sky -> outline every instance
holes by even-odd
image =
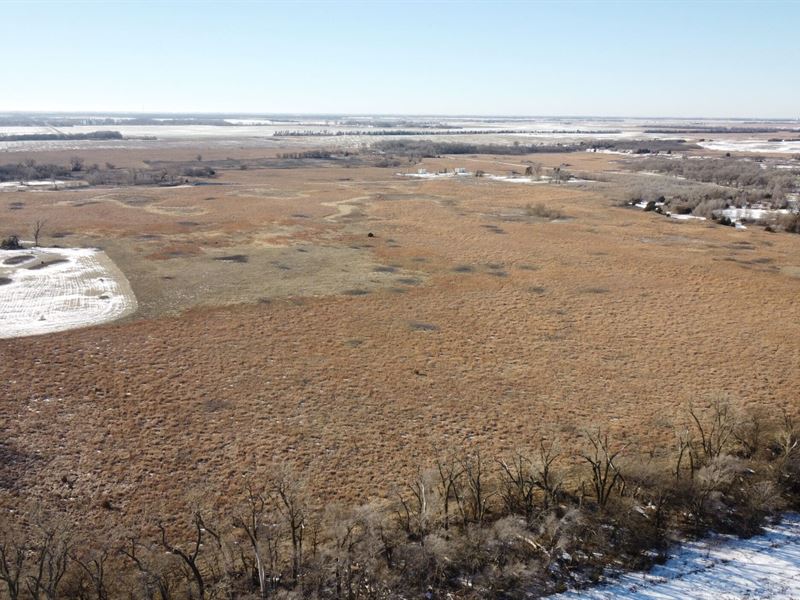
[[[0,111],[304,113],[371,114],[800,118],[800,0],[767,2],[376,2],[45,2],[0,0]]]

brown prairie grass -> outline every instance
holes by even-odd
[[[495,455],[513,451],[545,430],[559,431],[568,452],[588,427],[604,424],[623,440],[634,439],[647,448],[665,448],[674,442],[676,422],[684,407],[724,392],[747,405],[798,410],[795,385],[800,373],[800,323],[784,317],[797,313],[798,278],[789,275],[798,265],[800,237],[747,231],[745,248],[739,231],[668,220],[617,208],[600,192],[563,186],[521,186],[473,179],[418,181],[394,178],[386,169],[329,169],[225,171],[211,201],[207,189],[150,190],[157,203],[203,209],[190,217],[201,226],[179,225],[187,218],[104,201],[78,208],[62,202],[66,192],[43,193],[8,215],[7,227],[24,227],[35,215],[76,234],[60,240],[63,245],[102,242],[129,277],[145,312],[138,318],[106,326],[0,342],[0,421],[5,459],[0,466],[0,503],[11,506],[21,494],[74,514],[79,521],[132,523],[146,514],[174,515],[186,508],[188,489],[221,501],[248,474],[275,462],[290,462],[312,482],[318,502],[386,497],[432,458],[436,449],[483,447]],[[484,229],[485,215],[510,206],[521,212],[529,206],[548,221],[503,222],[503,236]],[[361,215],[342,221],[325,219],[337,212],[333,203],[366,196]],[[745,258],[775,269],[745,269],[724,257]],[[90,199],[97,191],[81,190],[68,197]],[[220,274],[215,282],[204,276],[211,264]],[[247,255],[247,263],[212,258]],[[115,507],[112,520],[98,497]],[[380,200],[380,195],[401,194],[402,200]],[[458,199],[456,204],[430,201],[438,197]],[[268,180],[269,198],[256,190]],[[571,220],[549,222],[564,211]]]

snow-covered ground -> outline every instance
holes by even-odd
[[[698,145],[704,148],[714,150],[730,152],[783,153],[796,153],[800,152],[800,140],[792,141],[775,141],[771,142],[766,140],[721,140],[719,141],[712,141],[698,142]]]
[[[534,184],[549,183],[551,178],[545,177],[539,179],[531,177],[493,175],[486,174],[484,178],[495,181],[500,181],[512,183]]]
[[[646,573],[627,573],[598,586],[578,591],[570,591],[549,597],[560,600],[608,600],[615,599],[640,600],[652,599],[733,600],[738,599],[781,600],[800,599],[800,514],[789,514],[780,525],[767,527],[763,534],[744,540],[723,536],[716,536],[702,541],[687,543],[675,548],[666,563],[655,567]]]
[[[746,220],[751,221],[759,221],[767,218],[771,216],[775,216],[783,214],[787,214],[791,211],[785,209],[751,208],[742,208],[730,207],[719,211],[720,214],[736,221]]]
[[[137,303],[126,277],[101,250],[82,248],[65,249],[57,248],[31,248],[11,251],[0,250],[0,338],[20,337],[66,330],[111,321],[136,310]]]
[[[679,214],[675,213],[667,212],[667,216],[673,219],[685,221],[694,220],[706,220],[706,217],[698,216],[690,214]]]
[[[427,171],[421,170],[420,172],[414,173],[397,173],[397,175],[414,178],[424,179],[428,179],[449,178],[457,176],[458,175],[455,172],[438,173],[428,173]],[[458,176],[466,176],[471,175],[468,173],[460,173]]]
[[[7,191],[44,190],[83,187],[88,186],[88,182],[81,180],[72,180],[68,181],[60,180],[28,180],[30,181],[0,182],[0,192]]]
[[[522,184],[540,184],[553,183],[552,177],[547,176],[542,176],[538,178],[525,176],[516,176],[512,175],[508,176],[488,174],[485,174],[481,177],[486,180]],[[454,172],[438,173],[418,172],[416,173],[398,173],[395,175],[413,178],[424,179],[433,179],[474,176],[474,174],[469,172]],[[589,181],[584,179],[572,178],[564,183],[585,183]]]

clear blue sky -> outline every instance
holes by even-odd
[[[0,110],[350,113],[764,117],[800,117],[800,2],[401,2],[4,2],[0,0]]]

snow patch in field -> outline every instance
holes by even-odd
[[[667,213],[668,217],[673,219],[685,221],[692,220],[706,220],[705,217],[698,216],[690,214],[683,214]]]
[[[489,175],[484,175],[484,178],[495,181],[500,181],[512,183],[537,184],[545,183],[549,183],[549,178],[538,179],[534,179],[527,177],[511,176]]]
[[[452,172],[442,173],[437,173],[420,172],[416,173],[397,173],[397,175],[408,177],[424,179],[428,179],[447,178],[456,176],[456,174]]]
[[[0,192],[5,191],[23,191],[31,189],[37,190],[46,189],[57,189],[83,187],[88,186],[88,182],[81,180],[72,180],[68,181],[60,180],[32,180],[28,181],[0,182]]]
[[[699,146],[708,149],[721,151],[734,152],[781,153],[796,153],[800,152],[800,140],[784,141],[748,140],[726,140],[724,141],[715,141],[697,142]]]
[[[12,280],[0,286],[0,338],[20,337],[60,331],[112,321],[135,310],[138,304],[125,276],[102,251],[95,249],[31,248],[11,251],[0,251],[0,278]]]
[[[720,214],[733,220],[742,221],[740,220],[759,221],[771,216],[785,214],[789,214],[790,211],[786,209],[749,208],[740,208],[730,207],[719,211]]]
[[[627,573],[596,587],[562,593],[549,597],[558,600],[609,600],[613,599],[636,600],[661,599],[726,600],[742,599],[785,600],[800,598],[800,514],[790,514],[778,525],[765,528],[764,533],[746,540],[720,535],[705,540],[683,544],[674,550],[667,561],[645,573]]]
[[[240,119],[230,118],[225,120],[225,122],[238,126],[243,125],[255,126],[268,125],[272,125],[276,124],[285,126],[287,124],[284,122],[277,122],[273,120],[267,119]]]

